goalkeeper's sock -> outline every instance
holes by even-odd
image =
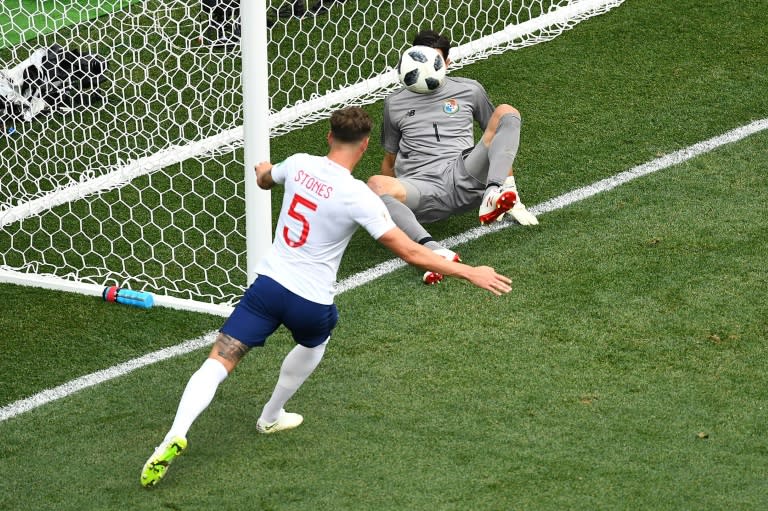
[[[381,198],[388,210],[395,224],[412,240],[418,242],[426,238],[432,239],[430,235],[418,221],[412,210],[407,206],[390,195],[382,195]]]
[[[488,149],[489,169],[486,183],[489,185],[495,185],[500,186],[510,174],[519,146],[521,123],[521,119],[517,114],[509,113],[502,116],[500,120],[495,134]]]
[[[210,404],[220,383],[226,379],[228,372],[222,363],[209,357],[202,365],[190,378],[180,400],[174,421],[164,440],[169,441],[175,437],[185,438],[190,427],[195,420]]]
[[[264,407],[260,418],[267,423],[272,423],[278,420],[285,404],[313,372],[321,360],[328,342],[328,340],[312,349],[298,344],[290,351],[283,361],[278,381],[271,397]]]

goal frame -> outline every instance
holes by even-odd
[[[246,214],[245,224],[247,285],[255,278],[255,266],[272,244],[271,192],[257,188],[253,167],[260,161],[270,161],[270,138],[284,132],[287,125],[306,125],[324,118],[334,109],[347,104],[369,104],[379,100],[398,86],[397,70],[390,68],[375,76],[274,112],[270,111],[268,49],[267,32],[263,28],[267,23],[267,0],[241,0],[241,32],[243,112],[243,125],[209,138],[189,143],[183,147],[172,147],[114,170],[93,180],[76,183],[40,198],[0,211],[0,227],[85,196],[125,184],[136,178],[192,157],[207,154],[221,146],[243,144],[244,156],[243,172]],[[510,25],[495,33],[452,48],[452,71],[508,49],[509,44],[535,33],[536,43],[552,39],[582,20],[596,14],[600,14],[620,5],[625,0],[574,0],[573,2],[518,24]],[[22,272],[0,266],[0,283],[18,284],[100,297],[105,286],[72,280],[63,277]],[[226,316],[231,313],[233,306],[155,294],[155,305]]]

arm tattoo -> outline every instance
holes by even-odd
[[[241,360],[250,349],[251,348],[238,340],[226,334],[219,333],[216,339],[215,345],[216,353],[224,359],[232,362],[237,363]]]

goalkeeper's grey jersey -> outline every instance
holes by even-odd
[[[475,80],[464,78],[448,77],[443,85],[432,94],[420,94],[402,89],[388,96],[385,102],[381,141],[386,152],[396,154],[395,175],[401,177],[439,175],[448,162],[465,150],[474,147],[474,120],[484,130],[490,120],[494,107],[481,84]]]

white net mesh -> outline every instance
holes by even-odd
[[[0,153],[0,269],[32,275],[54,275],[64,279],[103,286],[113,284],[206,303],[233,303],[246,283],[243,184],[241,55],[237,41],[239,26],[235,0],[218,0],[224,11],[210,13],[200,0],[81,0],[39,2],[29,1],[1,4],[0,10],[0,79],[0,99],[6,90]],[[308,3],[284,0],[268,7],[270,125],[272,137],[325,118],[332,109],[344,104],[364,104],[376,101],[397,87],[394,71],[400,52],[420,28],[429,27],[452,36],[454,69],[490,55],[549,40],[580,21],[619,5],[624,0],[406,1],[329,0]],[[53,104],[49,111],[19,113],[18,104],[9,106],[8,88],[20,93],[13,78],[34,52],[54,45],[103,57],[108,64],[102,83],[90,90],[87,104]],[[65,82],[68,94],[79,85]]]

